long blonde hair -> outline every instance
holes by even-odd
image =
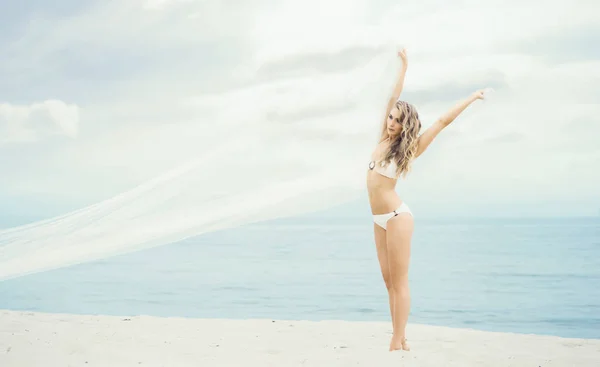
[[[411,171],[411,164],[416,154],[418,145],[418,137],[421,127],[421,123],[416,109],[413,105],[403,101],[397,101],[395,107],[400,111],[399,120],[402,126],[401,132],[391,141],[388,149],[383,160],[386,166],[393,159],[396,163],[398,168],[396,173],[405,177]],[[388,136],[387,131],[387,120],[383,127],[382,141]]]

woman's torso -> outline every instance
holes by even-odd
[[[402,203],[402,202],[395,190],[397,179],[387,177],[378,172],[376,168],[374,170],[372,162],[367,170],[367,186],[372,214],[381,214],[391,212],[399,207]],[[388,143],[384,141],[376,147],[371,156],[371,161],[378,165],[384,157],[388,147]]]

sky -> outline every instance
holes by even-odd
[[[392,44],[408,48],[409,66],[403,97],[421,109],[425,129],[453,104],[480,88],[493,87],[489,100],[461,115],[414,165],[408,181],[399,183],[398,191],[415,212],[433,216],[471,215],[576,216],[600,215],[600,146],[597,137],[600,132],[600,50],[600,18],[595,1],[431,1],[384,1],[198,0],[43,1],[3,2],[0,20],[0,221],[12,223],[64,213],[119,194],[173,166],[212,140],[199,125],[212,123],[211,116],[241,116],[263,104],[281,103],[280,108],[290,114],[298,104],[316,105],[309,95],[279,101],[278,95],[239,94],[246,88],[285,76],[320,75],[360,64],[375,45]],[[323,115],[344,105],[332,97],[318,105]]]

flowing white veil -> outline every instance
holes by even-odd
[[[197,117],[214,119],[210,124],[203,124],[203,142],[198,144],[193,158],[151,180],[109,199],[54,218],[0,231],[0,280],[99,259],[170,243],[203,233],[270,219],[296,215],[329,207],[354,199],[364,190],[365,174],[370,152],[376,142],[385,107],[400,64],[393,48],[372,46],[361,51],[370,56],[359,63],[337,71],[328,71],[316,76],[283,75],[224,94],[209,95],[194,102],[213,110],[210,115]],[[232,103],[236,104],[236,119],[230,117]],[[215,116],[215,106],[222,106]],[[295,106],[284,111],[282,106]]]

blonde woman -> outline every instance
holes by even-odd
[[[399,79],[387,106],[386,113],[382,128],[380,141],[372,154],[367,175],[367,184],[370,204],[374,222],[374,231],[377,253],[384,281],[388,291],[393,333],[389,350],[410,350],[406,340],[405,332],[410,306],[410,296],[408,276],[411,241],[414,225],[412,213],[407,205],[400,198],[394,190],[399,176],[405,177],[410,170],[412,161],[424,152],[436,136],[473,102],[483,98],[483,90],[475,92],[466,99],[458,103],[419,136],[421,125],[416,108],[412,105],[399,99],[403,86],[408,63],[406,51],[402,50],[398,55],[402,61],[402,68]]]

